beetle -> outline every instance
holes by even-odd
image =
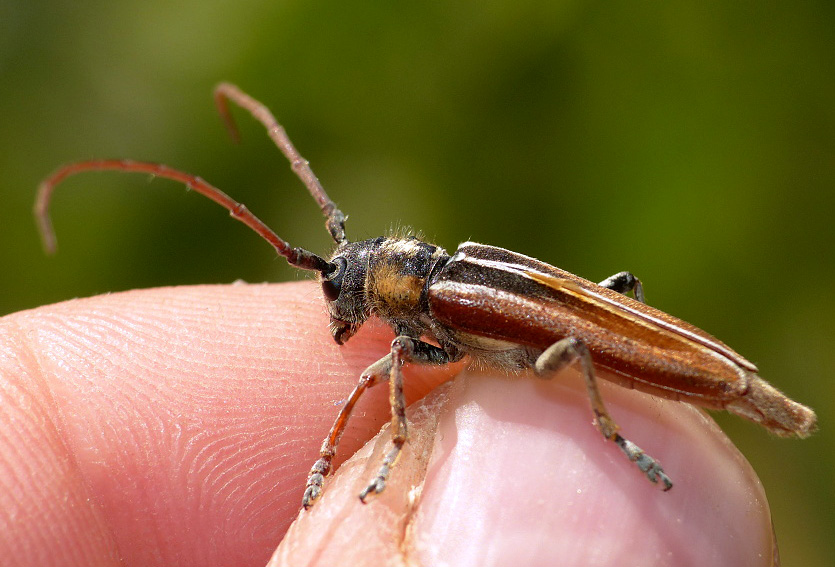
[[[462,243],[453,254],[415,237],[383,236],[352,243],[345,234],[345,216],[326,193],[312,170],[267,107],[230,83],[221,83],[214,91],[215,103],[232,137],[239,137],[228,106],[230,101],[245,109],[262,124],[318,204],[326,220],[325,225],[337,247],[328,259],[302,248],[292,247],[245,207],[203,179],[160,164],[127,160],[89,160],[63,166],[41,183],[34,211],[47,251],[55,250],[55,239],[47,208],[54,188],[68,176],[87,171],[113,170],[144,173],[177,181],[215,201],[272,245],[292,266],[317,273],[329,313],[332,338],[341,346],[374,314],[395,331],[390,352],[366,369],[338,414],[308,475],[301,503],[306,510],[320,497],[341,437],[355,404],[369,388],[387,381],[390,387],[391,445],[376,475],[358,496],[364,503],[369,495],[381,493],[408,436],[401,368],[407,363],[442,365],[469,357],[476,363],[509,371],[528,369],[548,379],[570,364],[580,364],[596,427],[605,438],[614,442],[650,481],[669,491],[673,484],[659,462],[622,435],[605,406],[598,387],[596,367],[609,370],[606,377],[623,386],[712,409],[724,409],[761,425],[778,436],[808,437],[816,428],[816,416],[812,409],[793,401],[759,377],[757,367],[717,339],[698,328],[646,304],[641,281],[629,272],[620,272],[597,284],[525,255],[492,246],[470,242]]]

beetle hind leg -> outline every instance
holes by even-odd
[[[580,364],[595,419],[595,425],[604,437],[614,442],[623,452],[647,477],[653,483],[660,483],[665,491],[673,487],[671,480],[664,472],[659,462],[643,451],[635,444],[617,433],[619,428],[606,409],[599,390],[590,353],[585,344],[572,336],[559,341],[544,351],[535,362],[534,369],[537,375],[543,378],[551,378],[568,365],[576,361]]]

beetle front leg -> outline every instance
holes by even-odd
[[[363,372],[358,383],[341,409],[329,433],[323,442],[320,451],[320,457],[314,464],[309,473],[302,502],[304,508],[309,509],[321,493],[324,480],[331,472],[333,459],[336,454],[336,449],[355,404],[367,389],[389,378],[392,365],[392,355],[387,355],[370,366]]]
[[[600,287],[604,287],[625,295],[632,290],[635,299],[642,303],[646,303],[641,282],[638,278],[634,276],[631,272],[625,271],[613,275],[599,283]]]
[[[640,470],[644,472],[651,482],[656,483],[660,481],[665,491],[673,487],[671,480],[664,472],[659,462],[647,454],[636,445],[618,433],[619,428],[606,409],[599,390],[590,353],[586,345],[575,338],[569,337],[559,341],[544,351],[535,362],[534,369],[537,375],[544,378],[549,378],[574,361],[579,361],[595,419],[595,425],[605,438],[613,441]]]
[[[360,500],[364,503],[369,494],[379,494],[385,489],[385,485],[392,468],[395,464],[408,437],[407,422],[405,412],[406,407],[403,386],[402,366],[406,362],[415,362],[425,364],[446,364],[452,360],[449,354],[441,348],[401,334],[392,342],[390,360],[390,403],[392,416],[391,425],[391,435],[392,447],[385,457],[377,475],[359,495]]]
[[[407,436],[401,367],[403,363],[411,361],[430,364],[445,364],[461,356],[452,357],[443,349],[406,336],[399,336],[392,342],[392,352],[368,367],[362,374],[358,383],[341,409],[329,433],[323,442],[320,451],[320,457],[311,468],[307,481],[302,503],[303,507],[308,510],[321,495],[325,478],[332,472],[332,462],[336,454],[336,449],[354,407],[361,396],[367,389],[387,380],[391,382],[390,402],[392,410],[392,439],[395,446],[386,457],[377,478],[359,495],[362,500],[371,492],[379,493],[384,489],[387,476],[403,445]]]

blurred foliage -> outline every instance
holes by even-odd
[[[626,268],[642,277],[651,303],[708,329],[759,364],[765,378],[820,412],[822,432],[807,442],[780,441],[737,419],[718,418],[759,472],[768,492],[785,565],[829,565],[835,553],[833,397],[835,282],[835,9],[831,3],[613,3],[579,2],[340,3],[263,1],[31,2],[0,0],[0,236],[0,313],[65,299],[137,287],[214,282],[283,280],[300,276],[275,259],[270,248],[212,204],[167,181],[109,173],[90,174],[69,180],[55,195],[54,218],[62,252],[52,259],[43,256],[29,211],[37,182],[61,163],[90,157],[127,157],[162,162],[199,174],[244,202],[292,243],[325,253],[330,247],[318,211],[257,123],[238,112],[244,140],[236,147],[226,137],[209,97],[214,83],[228,79],[271,106],[336,202],[350,215],[349,234],[354,240],[409,225],[448,249],[469,238],[525,252],[597,281]]]

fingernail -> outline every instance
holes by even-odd
[[[668,565],[770,565],[774,549],[768,508],[761,485],[745,460],[702,412],[686,405],[661,400],[620,388],[604,388],[610,411],[628,436],[660,460],[676,484],[668,493],[653,485],[612,443],[602,438],[593,425],[588,400],[579,378],[547,383],[525,377],[503,377],[465,374],[456,380],[440,413],[438,427],[410,543],[421,565],[616,565],[639,564]]]

